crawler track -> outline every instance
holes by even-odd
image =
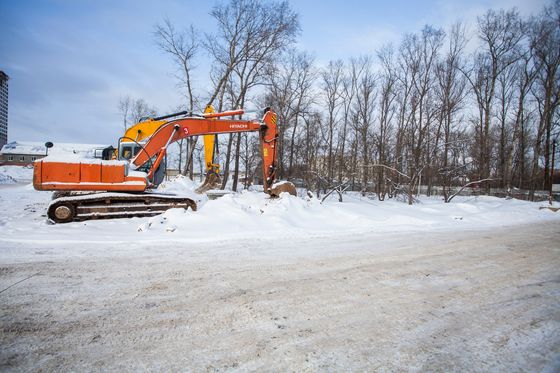
[[[191,208],[194,212],[197,209],[196,202],[189,198],[182,196],[159,194],[146,194],[108,193],[97,193],[72,195],[55,198],[48,207],[47,214],[48,218],[56,223],[65,223],[73,221],[81,221],[95,219],[142,217],[158,215],[171,208]]]

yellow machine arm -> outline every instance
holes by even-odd
[[[133,140],[140,143],[152,135],[164,124],[168,122],[167,120],[155,120],[150,118],[134,125],[127,129],[124,135],[124,138]]]
[[[219,174],[219,164],[214,162],[214,153],[215,139],[215,135],[204,135],[204,148],[206,169],[207,173],[213,173],[217,175]],[[203,112],[206,114],[211,114],[216,113],[212,105],[208,105]]]

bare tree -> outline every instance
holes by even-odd
[[[123,96],[119,101],[118,108],[119,112],[122,116],[124,133],[131,126],[147,118],[151,117],[155,117],[157,114],[157,110],[151,106],[142,98],[134,99],[129,96]]]
[[[199,48],[199,42],[196,36],[197,34],[193,26],[186,30],[178,33],[168,18],[165,18],[162,25],[156,25],[154,33],[156,41],[160,49],[171,56],[176,65],[177,71],[176,77],[186,89],[187,105],[187,110],[193,112],[196,99],[193,91],[192,72],[195,67],[193,61]]]
[[[496,166],[496,179],[500,180],[500,188],[509,188],[510,175],[509,160],[512,147],[514,131],[513,130],[514,124],[512,120],[514,113],[516,86],[519,69],[518,64],[513,64],[506,69],[498,76],[496,90],[496,108],[495,112],[496,122],[497,153]]]
[[[401,85],[405,86],[407,93],[406,100],[401,102],[401,127],[405,137],[404,142],[405,148],[404,159],[406,170],[405,174],[409,175],[408,184],[408,200],[411,205],[416,184],[420,185],[422,173],[426,167],[430,165],[434,146],[433,142],[434,138],[431,134],[438,110],[435,100],[435,94],[432,89],[435,84],[435,73],[439,52],[443,44],[444,34],[443,30],[433,28],[428,25],[418,34],[411,34],[406,36],[401,47]]]
[[[230,76],[239,65],[243,64],[242,71],[248,69],[253,70],[262,68],[262,60],[274,58],[274,53],[293,43],[300,29],[298,16],[290,7],[287,1],[275,2],[263,2],[255,0],[230,0],[229,4],[219,4],[214,7],[210,14],[218,22],[218,33],[214,35],[207,35],[205,45],[215,62],[214,66],[219,70],[219,79],[216,80],[214,90],[207,104],[212,104],[228,81]]]
[[[364,193],[368,190],[369,176],[369,166],[371,158],[370,152],[371,152],[370,146],[371,130],[373,126],[374,113],[377,96],[376,85],[376,77],[373,70],[371,57],[364,57],[354,62],[359,65],[361,65],[358,69],[362,72],[358,81],[354,110],[356,120],[353,125],[361,153],[362,177],[362,192]]]
[[[165,18],[162,25],[156,25],[154,33],[156,41],[162,51],[170,55],[175,63],[177,70],[176,77],[185,90],[185,94],[187,101],[187,110],[193,112],[197,100],[194,94],[193,89],[192,73],[194,67],[193,61],[199,48],[199,43],[193,26],[183,32],[178,32],[172,24],[169,19]],[[190,178],[193,179],[194,167],[193,162],[193,158],[195,147],[198,137],[191,137],[186,140],[187,144],[186,148],[187,152],[185,166],[182,172],[183,175],[190,174]],[[183,142],[181,142],[181,152],[183,147]]]
[[[531,43],[534,49],[534,58],[538,71],[535,84],[533,85],[534,95],[538,102],[539,118],[538,130],[534,150],[532,173],[533,189],[537,178],[539,155],[544,154],[543,182],[540,186],[546,189],[550,188],[551,178],[550,180],[551,136],[554,125],[554,119],[560,104],[560,1],[556,0],[551,7],[546,7],[540,16],[533,20],[531,29]]]
[[[299,30],[299,23],[297,15],[290,7],[287,1],[277,2],[265,2],[254,0],[231,0],[227,5],[221,4],[215,6],[210,14],[218,22],[218,32],[214,35],[207,35],[205,46],[214,60],[215,88],[208,101],[210,105],[225,89],[230,91],[233,107],[244,107],[249,90],[262,83],[261,79],[266,70],[266,66],[274,62],[275,55],[294,42]],[[237,190],[237,176],[239,168],[240,134],[236,135],[235,167],[235,176],[233,182],[233,190]],[[224,188],[227,181],[229,170],[229,162],[226,162],[224,173]],[[228,146],[228,154],[232,146]],[[226,158],[230,160],[229,153]]]
[[[317,73],[314,60],[308,53],[291,49],[299,30],[298,17],[286,1],[231,0],[214,6],[211,15],[218,25],[217,33],[205,36],[202,42],[212,61],[211,86],[205,97],[220,110],[255,104],[274,107],[278,115],[278,175],[291,179],[303,179],[309,188],[320,192],[333,183],[364,191],[374,191],[380,200],[399,194],[411,204],[421,186],[427,186],[426,194],[442,189],[447,203],[462,190],[479,183],[489,192],[490,186],[542,188],[550,184],[551,143],[560,115],[560,0],[556,0],[540,14],[528,22],[520,17],[516,10],[489,10],[477,19],[478,48],[474,54],[467,56],[464,51],[469,36],[461,23],[454,24],[447,35],[437,27],[427,26],[415,33],[404,35],[398,48],[384,47],[376,55],[331,62]],[[186,88],[187,106],[192,108],[198,104],[191,85],[192,60],[197,46],[193,28],[179,34],[166,19],[155,31],[163,50],[175,59],[181,85]],[[217,141],[216,152],[224,166],[224,187],[231,169],[234,174],[232,187],[236,191],[240,167],[245,169],[245,187],[249,181],[248,172],[256,166],[256,144],[250,135],[234,134]],[[131,99],[120,108],[125,127],[129,124],[135,103]],[[192,160],[198,148],[188,145]]]
[[[452,181],[457,177],[462,175],[464,170],[457,162],[450,162],[450,154],[453,150],[452,133],[455,129],[457,122],[457,116],[466,95],[466,79],[460,70],[464,63],[462,55],[467,41],[464,27],[460,22],[453,25],[449,34],[446,54],[437,65],[436,70],[437,83],[436,88],[436,94],[439,101],[440,108],[439,115],[439,124],[436,135],[436,148],[439,148],[439,142],[440,136],[442,141],[439,173],[441,176],[441,184],[443,188],[444,202],[450,202],[449,195]],[[456,157],[451,160],[458,160]]]
[[[527,187],[526,181],[527,163],[526,159],[527,155],[530,120],[532,112],[530,105],[529,98],[531,89],[538,71],[533,62],[533,56],[534,50],[529,42],[526,50],[523,54],[517,64],[516,93],[517,101],[512,132],[513,137],[509,153],[508,166],[511,171],[510,185],[515,185],[519,188]]]
[[[122,116],[124,133],[125,133],[128,127],[129,121],[128,123],[131,108],[132,104],[132,100],[130,96],[126,95],[128,96],[121,97],[119,101],[118,108],[119,112]]]
[[[288,169],[291,174],[293,173],[295,154],[297,154],[296,140],[296,136],[302,117],[309,113],[309,109],[315,101],[313,97],[313,86],[316,76],[314,65],[314,59],[307,53],[297,53],[292,56],[292,65],[295,70],[293,83],[294,101],[291,106],[291,110],[290,116],[292,123],[290,123],[291,127],[291,134],[289,146],[289,152]]]
[[[482,42],[481,50],[476,55],[474,65],[472,69],[473,73],[466,75],[475,94],[479,113],[477,125],[477,131],[479,144],[478,171],[479,179],[488,178],[491,173],[490,163],[491,159],[491,143],[490,136],[491,120],[494,108],[496,85],[498,78],[508,67],[516,62],[520,56],[519,49],[520,43],[523,37],[523,23],[516,9],[507,11],[501,10],[497,12],[493,10],[487,11],[485,15],[478,18],[478,25],[479,37]]]
[[[352,123],[355,118],[353,111],[354,102],[356,97],[357,88],[362,66],[358,64],[356,59],[351,59],[346,69],[342,84],[342,127],[339,132],[338,147],[338,179],[342,180],[344,174],[351,176],[351,187],[354,188],[357,174],[357,166],[356,161],[357,147],[350,147],[350,154],[347,154],[347,147],[350,135]],[[348,163],[347,159],[351,160]]]
[[[338,116],[341,105],[342,97],[343,71],[343,63],[340,59],[336,61],[330,61],[326,69],[321,72],[321,79],[324,98],[324,103],[326,107],[327,116],[326,121],[326,130],[327,134],[326,138],[327,148],[327,177],[330,183],[332,182],[334,171],[334,147],[335,133],[338,122]]]
[[[156,117],[157,113],[156,109],[148,104],[144,99],[140,98],[139,99],[135,99],[131,101],[129,116],[129,123],[134,124],[151,117]]]
[[[278,123],[282,124],[278,128],[278,142],[279,156],[278,165],[280,177],[290,178],[303,176],[301,172],[303,167],[296,166],[298,155],[301,156],[302,150],[298,140],[300,140],[299,134],[304,116],[310,115],[310,108],[315,101],[313,95],[313,86],[316,76],[314,60],[309,54],[290,49],[283,56],[279,56],[276,64],[270,66],[269,74],[270,80],[264,99],[266,106],[273,106],[278,115]]]
[[[293,109],[297,100],[295,87],[296,75],[295,51],[290,50],[287,54],[280,56],[276,64],[269,66],[270,70],[268,73],[270,80],[265,97],[263,101],[274,108],[278,116],[278,123],[282,123],[278,128],[278,139],[277,143],[278,149],[278,173],[280,177],[284,177],[287,162],[285,158],[289,150],[285,151],[285,142],[286,133],[289,133],[290,126],[293,121],[294,110]]]
[[[390,152],[391,148],[390,137],[392,130],[392,123],[396,112],[395,103],[397,96],[396,88],[397,82],[397,78],[394,63],[394,51],[392,46],[388,45],[379,50],[377,53],[378,58],[381,64],[379,102],[378,127],[375,134],[375,143],[377,147],[377,164],[382,165],[388,165],[390,161]],[[377,197],[380,201],[384,200],[388,191],[387,184],[387,167],[377,167],[375,171],[375,180]]]

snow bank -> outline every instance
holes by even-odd
[[[163,181],[159,186],[157,190],[159,193],[172,194],[184,196],[193,200],[196,202],[198,207],[200,207],[209,199],[203,194],[199,194],[194,191],[200,184],[191,180],[187,177],[181,175],[177,175],[169,180]]]
[[[0,184],[10,184],[20,182],[31,182],[33,178],[33,168],[29,167],[21,166],[0,166]]]
[[[9,175],[0,174],[0,184],[13,184],[18,182]]]
[[[339,234],[399,232],[430,230],[444,230],[488,228],[536,221],[560,216],[548,210],[539,210],[539,204],[516,200],[508,200],[491,197],[471,197],[459,198],[456,203],[444,204],[441,200],[434,198],[422,198],[421,203],[412,206],[396,201],[372,201],[358,196],[347,195],[344,202],[340,203],[333,199],[322,204],[315,198],[302,199],[283,192],[279,199],[272,199],[263,193],[245,191],[238,194],[228,194],[216,200],[205,202],[196,213],[180,210],[171,210],[159,216],[149,219],[139,227],[139,231],[156,235],[168,232],[202,241],[223,238],[260,238],[265,237],[294,238],[312,235],[326,236]]]
[[[450,231],[473,229],[490,229],[496,227],[553,220],[560,221],[560,214],[539,207],[546,204],[489,197],[457,197],[447,205],[438,198],[420,198],[421,203],[410,206],[401,202],[390,200],[382,202],[362,197],[358,194],[346,194],[341,204],[333,197],[322,204],[316,198],[299,198],[284,193],[280,198],[272,199],[262,192],[250,191],[228,194],[214,201],[192,192],[199,184],[180,176],[161,185],[157,192],[183,195],[196,200],[199,211],[172,209],[157,217],[90,221],[75,223],[51,225],[47,223],[44,214],[50,198],[50,193],[34,191],[31,187],[4,186],[0,195],[0,226],[2,230],[0,241],[25,241],[98,242],[116,242],[146,244],[150,242],[206,242],[271,239],[280,240],[316,237],[373,235],[392,232]]]

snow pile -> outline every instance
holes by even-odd
[[[158,187],[156,191],[160,193],[177,195],[192,199],[196,202],[198,207],[200,207],[209,199],[203,194],[199,194],[194,191],[198,187],[198,183],[192,180],[185,176],[178,175],[168,180],[163,181]]]
[[[18,182],[9,175],[1,174],[0,172],[0,184],[13,184]]]
[[[350,193],[344,195],[344,202],[339,203],[336,195],[322,203],[317,199],[296,197],[283,193],[280,198],[272,198],[261,192],[248,190],[240,193],[231,193],[213,200],[192,191],[200,184],[185,177],[179,176],[162,184],[155,192],[185,196],[196,201],[198,207],[197,211],[178,209],[173,209],[155,217],[90,221],[51,225],[46,222],[45,213],[52,193],[35,191],[31,186],[3,186],[0,196],[0,224],[2,231],[0,242],[42,241],[111,242],[136,243],[140,245],[163,242],[200,242],[307,239],[338,236],[359,237],[363,234],[374,234],[440,231],[453,233],[461,230],[484,229],[528,223],[535,224],[546,221],[560,221],[560,213],[538,208],[547,204],[492,197],[456,197],[452,203],[445,204],[440,198],[420,198],[420,203],[411,206],[394,200],[378,201]]]
[[[175,236],[201,241],[211,240],[272,237],[283,238],[348,234],[417,231],[450,229],[474,229],[495,227],[558,218],[560,214],[556,214],[548,210],[539,210],[539,204],[524,201],[499,199],[495,197],[462,197],[449,204],[445,204],[438,198],[421,198],[421,203],[410,206],[401,202],[391,200],[380,202],[361,197],[357,194],[346,195],[343,203],[338,203],[335,197],[322,204],[315,198],[298,198],[282,192],[281,198],[273,199],[261,192],[245,191],[239,193],[227,194],[217,200],[204,200],[197,212],[173,209],[163,214],[149,219],[138,227],[138,231],[156,236],[172,232]]]
[[[24,166],[0,166],[0,184],[8,184],[20,182],[28,182],[32,181],[33,177],[33,168]]]
[[[139,227],[139,231],[166,232],[188,232],[189,237],[201,240],[214,239],[224,237],[234,238],[267,236],[271,234],[292,233],[302,234],[307,229],[320,229],[320,223],[311,221],[310,215],[318,213],[321,207],[317,201],[308,201],[283,193],[282,198],[271,199],[264,193],[244,191],[239,194],[227,194],[215,200],[206,200],[202,205],[198,204],[198,211],[194,213],[177,209],[170,210],[161,215],[150,219]]]

